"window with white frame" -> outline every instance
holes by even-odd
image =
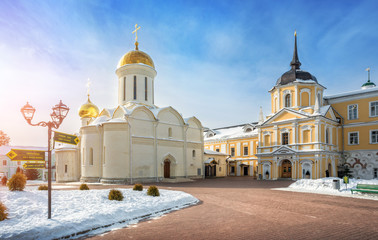
[[[378,142],[378,130],[371,130],[370,133],[370,143],[375,144],[377,144]]]
[[[374,102],[370,102],[370,117],[377,117],[378,115],[378,101]]]
[[[235,155],[235,148],[233,146],[231,149],[231,157],[234,157]]]
[[[355,145],[359,144],[359,133],[357,132],[349,132],[348,135],[348,144],[351,145]]]
[[[286,94],[285,99],[285,107],[291,107],[291,95],[290,94]]]
[[[326,144],[329,144],[329,130],[330,129],[326,128],[325,133],[325,140]]]
[[[287,133],[282,133],[282,145],[288,145],[289,143],[289,133],[285,132]]]
[[[244,149],[243,153],[245,153],[242,155],[247,156],[248,154],[248,146],[244,146],[244,147],[243,151]]]
[[[358,119],[358,105],[356,104],[350,104],[352,105],[348,105],[348,119],[351,120]]]

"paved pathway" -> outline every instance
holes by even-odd
[[[192,183],[158,184],[162,188],[185,191],[193,195],[203,202],[198,205],[170,213],[159,219],[141,222],[136,225],[90,238],[95,240],[104,239],[231,239],[374,239],[378,239],[378,201],[314,194],[272,190],[269,188],[283,187],[288,186],[292,181],[259,181],[246,177],[230,177],[228,178],[200,180]]]

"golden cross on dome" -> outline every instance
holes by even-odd
[[[137,36],[137,32],[140,28],[140,25],[139,28],[137,24],[135,24],[135,30],[131,33],[135,33],[135,40],[137,43],[138,37]]]

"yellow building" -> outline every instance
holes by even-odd
[[[223,177],[227,176],[228,170],[227,171],[228,167],[227,161],[229,157],[229,155],[224,153],[219,152],[210,150],[205,148],[204,153],[205,177]]]
[[[208,129],[205,134],[204,142],[205,152],[206,149],[227,154],[230,156],[227,160],[228,166],[227,175],[232,176],[257,176],[257,156],[256,158],[257,149],[258,133],[256,127],[256,123],[252,123],[250,124],[239,125],[213,129]]]
[[[284,178],[295,179],[310,178],[315,179],[330,176],[338,176],[338,172],[343,170],[345,163],[351,168],[355,177],[370,179],[377,178],[378,157],[378,89],[370,80],[362,86],[362,90],[331,96],[324,96],[325,87],[321,85],[313,75],[300,69],[301,63],[298,58],[297,47],[297,38],[295,34],[295,40],[293,58],[290,64],[292,68],[282,75],[270,91],[272,111],[268,116],[264,117],[261,110],[258,123],[209,130],[205,131],[205,149],[220,151],[231,155],[229,162],[229,175],[244,176],[242,175],[256,176],[260,179],[279,179]],[[250,125],[250,133],[246,132]]]

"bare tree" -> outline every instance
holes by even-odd
[[[6,136],[8,135],[6,134],[2,131],[0,129],[0,146],[6,145],[9,144],[10,140],[10,137]]]

